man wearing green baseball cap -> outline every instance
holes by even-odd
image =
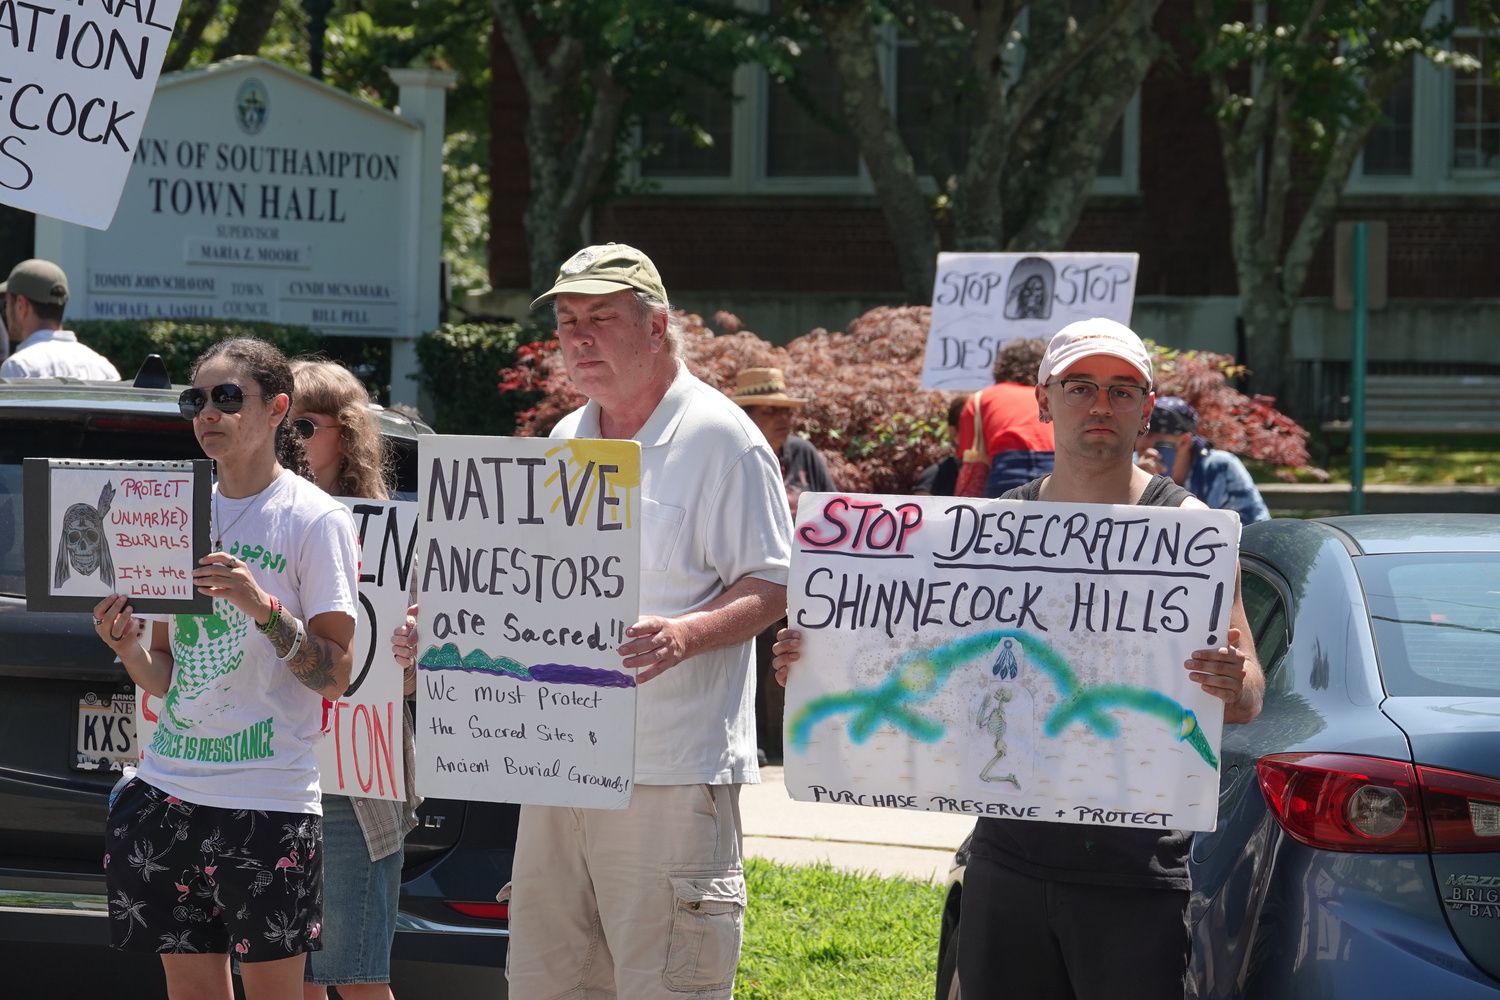
[[[640,513],[642,532],[639,616],[618,652],[638,683],[634,777],[630,807],[620,811],[526,805],[522,808],[511,887],[509,981],[512,1000],[538,1000],[567,995],[633,998],[729,998],[738,960],[745,893],[738,802],[740,785],[759,781],[754,723],[753,637],[784,614],[791,527],[777,459],[756,426],[725,394],[694,377],[680,360],[682,342],[658,271],[645,252],[614,242],[580,250],[560,266],[554,286],[532,304],[553,303],[563,360],[572,382],[590,401],[557,424],[553,438],[631,438],[641,444]]]
[[[49,261],[29,258],[16,265],[0,288],[4,300],[6,325],[11,336],[22,339],[21,345],[0,367],[0,376],[12,378],[65,376],[82,379],[119,381],[120,375],[109,360],[78,341],[74,332],[62,329],[62,318],[69,294],[67,277],[61,268]]]

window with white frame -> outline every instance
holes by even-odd
[[[704,86],[688,108],[709,140],[687,133],[664,113],[647,116],[637,131],[642,154],[635,173],[663,193],[790,193],[873,194],[853,136],[839,125],[840,94],[831,58],[822,50],[808,54],[798,83],[802,98],[772,79],[762,66],[743,66],[736,70],[733,101]],[[906,41],[882,47],[880,59],[899,130],[913,156],[919,174],[926,175],[929,116],[924,112],[919,51],[915,43]],[[1133,193],[1138,190],[1139,92],[1107,142],[1093,189],[1095,193]],[[952,164],[963,167],[969,130],[960,123],[946,143]],[[820,110],[821,115],[809,111],[804,100]]]
[[[1500,91],[1492,78],[1494,51],[1470,21],[1465,0],[1445,0],[1434,7],[1433,17],[1451,16],[1457,25],[1452,43],[1453,49],[1468,54],[1482,65],[1475,71],[1436,66],[1428,60],[1416,57],[1383,106],[1386,121],[1373,130],[1345,188],[1351,194],[1426,194],[1493,193],[1500,190]]]

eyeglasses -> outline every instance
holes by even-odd
[[[319,425],[307,418],[298,418],[292,421],[292,425],[297,434],[304,440],[311,439],[318,431],[336,429],[338,425]]]
[[[192,420],[200,414],[210,399],[221,413],[232,414],[240,411],[247,397],[267,399],[274,398],[275,394],[246,393],[238,384],[226,383],[206,389],[195,387],[184,390],[179,397],[178,403],[180,412],[184,419]]]
[[[1092,406],[1102,387],[1107,392],[1108,399],[1111,404],[1123,408],[1129,408],[1139,405],[1150,388],[1128,383],[1116,384],[1103,387],[1091,381],[1080,379],[1064,379],[1048,383],[1047,386],[1060,385],[1064,402],[1069,406],[1080,408]]]

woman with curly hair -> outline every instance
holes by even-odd
[[[94,609],[95,629],[141,688],[164,699],[157,730],[134,777],[120,789],[109,807],[105,860],[113,946],[161,955],[170,997],[231,1000],[230,955],[239,958],[247,1000],[295,1000],[301,996],[305,955],[321,948],[323,861],[319,775],[314,745],[320,735],[324,699],[338,699],[349,685],[357,608],[358,552],[351,512],[303,477],[312,470],[290,419],[295,393],[290,364],[276,347],[251,337],[216,342],[198,359],[178,405],[217,471],[210,518],[213,547],[192,573],[197,592],[213,598],[213,613],[146,622],[120,594],[104,599]]]
[[[403,712],[403,739],[407,788],[405,803],[324,793],[324,920],[321,951],[308,956],[303,1000],[325,1000],[328,986],[335,986],[343,1000],[390,1000],[390,955],[396,921],[405,834],[416,825],[415,762],[411,715]],[[326,491],[337,496],[387,499],[389,462],[365,386],[345,368],[332,362],[300,359],[292,363],[296,389],[292,423],[305,442],[316,483]],[[416,675],[414,665],[404,672],[404,694],[415,694]]]

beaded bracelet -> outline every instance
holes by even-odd
[[[292,643],[286,654],[278,657],[278,660],[285,662],[289,661],[296,655],[304,641],[306,635],[305,628],[299,620],[296,625],[296,632]]]
[[[262,634],[269,634],[274,628],[279,620],[281,608],[278,598],[274,595],[268,595],[272,610],[269,618],[266,624],[257,626],[258,631]]]

